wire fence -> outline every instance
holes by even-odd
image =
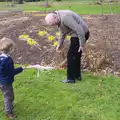
[[[3,11],[17,11],[15,12],[19,11],[23,11],[24,10],[21,4],[17,4],[16,2],[12,1],[10,2],[6,1],[4,2],[0,2],[0,10]]]

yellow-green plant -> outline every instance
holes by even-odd
[[[71,36],[67,35],[66,38],[66,40],[70,40]]]
[[[60,36],[60,32],[56,32],[56,36]]]
[[[44,31],[40,31],[39,30],[38,35],[42,37],[42,36],[46,36],[47,37],[49,41],[54,41],[52,42],[54,47],[58,46],[59,42],[58,44],[58,41],[55,41],[56,37],[60,36],[60,32],[56,32],[56,36],[50,35],[49,35],[47,31],[43,30]],[[30,35],[24,34],[22,35],[20,35],[19,38],[20,39],[26,40],[27,44],[31,45],[29,46],[34,46],[41,50],[40,47],[40,45],[33,39],[28,36]],[[65,39],[68,40],[70,40],[71,36],[67,35]]]
[[[35,45],[38,43],[36,41],[31,38],[29,38],[29,35],[23,34],[24,35],[20,35],[19,38],[19,39],[23,39],[27,41],[27,44],[32,45],[30,46]]]
[[[55,37],[51,35],[49,37],[48,35],[48,40],[51,41],[55,40]]]
[[[30,46],[35,45],[38,43],[36,41],[30,38],[27,39],[27,44],[32,45]]]
[[[58,46],[58,42],[56,40],[53,44],[53,46],[56,46],[54,47]]]
[[[21,35],[18,37],[21,39],[25,39],[29,38],[29,35],[25,34]]]
[[[45,36],[47,33],[47,31],[39,31],[38,34],[40,36]]]

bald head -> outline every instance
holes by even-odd
[[[58,25],[59,21],[59,19],[57,15],[58,14],[50,13],[46,15],[45,20],[46,24],[50,26],[54,25]]]

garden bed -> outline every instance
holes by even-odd
[[[60,54],[56,53],[55,48],[54,42],[57,41],[58,36],[57,38],[56,32],[58,32],[58,28],[48,27],[44,25],[44,16],[40,15],[41,13],[28,14],[24,14],[18,13],[19,14],[4,15],[4,17],[0,17],[0,38],[4,37],[8,37],[12,38],[15,42],[17,46],[13,55],[14,61],[15,59],[15,63],[20,64],[29,64],[33,65],[38,64],[48,66],[57,66],[66,58],[66,54],[69,46],[69,40],[65,40],[65,52]],[[87,51],[87,56],[95,56],[94,54],[99,54],[98,58],[100,58],[104,55],[106,60],[107,58],[107,63],[106,61],[102,62],[105,64],[100,63],[99,68],[92,69],[94,70],[92,71],[96,71],[96,69],[102,69],[104,70],[109,67],[113,70],[112,72],[117,70],[119,73],[120,64],[119,60],[120,60],[120,32],[120,15],[83,15],[83,17],[88,24],[90,29],[90,38],[88,44],[87,42],[87,46],[94,46],[92,47],[87,47],[91,49]],[[37,47],[32,45],[33,46],[28,45],[26,40],[23,40],[18,37],[22,35],[29,35],[29,39],[30,38],[36,41],[38,46]],[[44,36],[37,34],[41,31],[46,31],[48,34]],[[56,40],[48,40],[48,36],[50,36],[50,35],[54,36]],[[88,57],[91,58],[91,63],[89,61],[89,64],[94,64],[93,63],[94,59],[93,61],[92,57]],[[89,69],[89,65],[85,66],[82,66],[86,69]],[[85,61],[87,60],[82,60]]]

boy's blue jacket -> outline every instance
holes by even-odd
[[[14,63],[11,57],[5,54],[1,54],[0,57],[0,84],[12,84],[14,80],[14,76],[17,74],[18,74],[23,71],[22,67],[16,68],[14,68]]]

